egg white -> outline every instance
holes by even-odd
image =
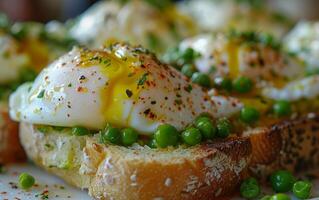
[[[262,92],[263,96],[267,97],[267,98],[275,100],[279,100],[294,101],[302,99],[311,99],[315,98],[319,96],[319,75],[314,75],[316,76],[307,77],[299,80],[293,81],[289,83],[284,87],[280,89],[272,87],[268,87],[264,88]]]
[[[311,70],[319,68],[319,22],[301,21],[296,25],[293,29],[284,39],[284,43],[287,50],[287,51],[295,53],[298,57],[299,57],[307,64],[307,68]]]

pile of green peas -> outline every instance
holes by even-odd
[[[185,144],[189,146],[193,146],[198,144],[205,140],[210,140],[216,138],[225,138],[230,135],[232,126],[229,120],[225,118],[218,119],[215,125],[210,118],[205,116],[201,116],[196,119],[194,123],[181,132],[180,132],[173,126],[169,124],[163,124],[159,126],[153,135],[147,143],[148,146],[152,148],[165,148],[171,146],[176,146],[180,144]],[[135,143],[139,142],[139,135],[137,131],[131,128],[120,129],[108,125],[104,130],[100,131],[100,142],[106,144],[108,143],[126,146],[129,146]],[[83,127],[73,127],[72,130],[72,134],[78,136],[82,136],[91,134],[89,130]]]
[[[295,196],[300,199],[308,199],[311,195],[312,184],[308,181],[304,181],[302,180],[296,181],[296,178],[288,171],[284,170],[280,170],[273,173],[270,177],[270,181],[272,188],[276,194],[272,195],[267,195],[259,199],[262,200],[292,200],[288,195],[283,193],[292,191]],[[258,182],[255,178],[248,178],[242,182],[240,189],[240,193],[243,198],[250,199],[255,199],[259,197],[261,193],[261,188]]]

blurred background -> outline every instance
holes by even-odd
[[[31,21],[29,20],[35,21],[46,22],[54,19],[64,21],[67,19],[74,17],[83,12],[84,10],[97,1],[98,0],[0,0],[0,11],[3,12],[9,16],[9,18],[15,21]]]
[[[88,7],[94,3],[99,0],[0,0],[0,10],[8,15],[11,20],[17,21],[21,21],[32,20],[36,21],[45,22],[49,21],[53,19],[64,21],[67,19],[74,17],[81,13]],[[319,19],[319,0],[264,0],[267,4],[272,10],[276,10],[295,19]]]

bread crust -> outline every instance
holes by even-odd
[[[252,145],[252,157],[250,169],[256,175],[263,177],[268,175],[275,170],[280,169],[286,169],[292,172],[298,172],[305,170],[316,169],[319,165],[319,115],[312,113],[305,116],[290,120],[286,120],[268,127],[253,130],[245,132],[244,135],[250,137]]]
[[[136,146],[132,148],[100,144],[96,137],[85,137],[69,136],[73,140],[80,140],[84,141],[83,147],[75,152],[75,156],[73,160],[78,160],[78,164],[68,169],[47,166],[45,159],[45,142],[58,137],[67,137],[57,133],[42,134],[32,124],[20,123],[20,135],[22,143],[29,157],[38,165],[63,179],[71,184],[83,189],[88,189],[90,195],[97,199],[115,199],[119,200],[148,199],[214,199],[220,196],[231,193],[238,185],[246,173],[251,153],[251,146],[248,138],[242,138],[232,137],[225,140],[218,140],[193,147],[185,148],[151,149],[147,147]]]
[[[26,156],[22,147],[19,140],[19,128],[18,123],[15,122],[11,120],[8,113],[6,108],[0,106],[0,163],[3,164],[17,162],[21,162],[26,160]]]

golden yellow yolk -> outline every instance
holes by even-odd
[[[89,53],[85,52],[85,53],[81,55],[82,64],[80,65],[83,67],[88,67],[94,65],[99,65],[101,72],[108,80],[105,87],[101,88],[101,92],[102,112],[107,122],[119,126],[128,125],[130,118],[128,117],[123,117],[127,111],[124,107],[124,102],[130,100],[134,101],[138,98],[141,87],[138,87],[138,82],[141,78],[146,72],[143,70],[138,62],[138,59],[132,56],[125,57],[121,57],[112,53],[103,52],[99,52]],[[131,109],[127,115],[130,116]]]
[[[229,42],[226,48],[227,48],[228,56],[229,73],[229,77],[232,78],[237,78],[239,74],[239,66],[238,49],[239,47],[235,43]]]
[[[193,20],[189,16],[185,15],[180,12],[179,12],[177,8],[173,6],[170,7],[164,10],[164,14],[160,16],[167,20],[171,25],[175,20],[175,22],[178,21],[183,23],[184,27],[186,27],[189,32],[191,35],[195,35],[198,31],[196,26]]]
[[[49,51],[47,46],[42,42],[38,39],[34,38],[27,38],[21,42],[21,51],[26,53],[29,56],[31,65],[33,65],[29,67],[32,67],[35,71],[40,72],[42,68],[48,64],[49,60]]]

